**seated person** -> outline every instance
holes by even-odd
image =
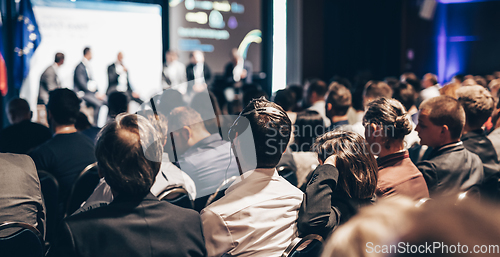
[[[336,129],[345,130],[350,130],[349,122],[347,113],[352,104],[352,96],[350,91],[344,86],[335,82],[334,82],[329,86],[329,90],[325,98],[326,102],[325,110],[326,116],[330,119],[331,123],[330,127],[328,129],[329,132]]]
[[[500,177],[500,166],[497,153],[491,141],[487,138],[485,133],[482,128],[483,124],[489,119],[493,111],[495,102],[489,91],[480,85],[459,88],[456,92],[459,101],[463,107],[466,115],[466,121],[463,134],[461,138],[465,148],[471,152],[477,154],[481,159],[485,176],[483,181],[482,190],[485,194],[494,197],[498,191],[498,181]]]
[[[115,120],[104,127],[96,145],[99,171],[111,188],[114,198],[110,204],[68,217],[63,222],[59,236],[59,240],[54,249],[54,256],[80,256],[84,257],[115,256],[127,257],[132,256],[205,256],[206,252],[203,239],[200,215],[194,211],[175,206],[165,201],[160,201],[149,192],[161,165],[162,148],[160,136],[146,118],[133,114],[117,116]]]
[[[45,213],[38,175],[33,161],[26,155],[0,153],[0,223],[9,222],[21,222],[29,224],[37,228],[43,235],[45,230]],[[0,236],[5,236],[16,231],[1,231]],[[10,232],[7,234],[3,233]]]
[[[196,188],[194,182],[190,177],[171,162],[167,153],[162,153],[162,162],[160,170],[157,175],[154,183],[150,190],[153,195],[157,196],[168,189],[176,187],[183,187],[188,193],[191,200],[196,199]],[[102,178],[92,194],[77,212],[81,212],[109,203],[114,199],[110,188],[103,178]],[[146,117],[152,124],[157,131],[162,137],[162,143],[165,144],[167,127],[166,119],[162,114],[158,113],[156,115],[150,110],[139,113],[139,115]]]
[[[377,183],[377,164],[374,156],[370,153],[368,144],[358,133],[337,130],[326,133],[318,138],[312,149],[317,153],[321,165],[316,168],[306,186],[305,191],[306,195],[299,212],[298,223],[299,235],[317,234],[325,238],[338,226],[345,222],[357,213],[358,209],[373,202]]]
[[[173,144],[174,153],[170,156],[177,159],[180,169],[190,176],[196,184],[196,190],[198,199],[195,202],[195,209],[200,210],[204,208],[207,200],[225,180],[238,175],[238,171],[234,155],[231,151],[230,143],[223,140],[219,134],[211,134],[206,128],[200,114],[188,107],[177,107],[167,116],[168,124],[168,135],[172,135],[168,140],[166,150],[172,152],[172,147],[168,144]]]
[[[296,236],[296,221],[300,204],[303,198],[303,193],[278,174],[275,168],[287,146],[291,131],[291,122],[282,107],[261,98],[252,101],[243,111],[230,130],[229,136],[237,159],[240,176],[226,191],[225,196],[205,208],[201,213],[208,256],[219,256],[226,254],[233,256],[280,256]]]
[[[128,97],[125,93],[117,91],[113,91],[108,97],[108,120],[113,119],[119,114],[128,112],[128,101],[129,103]]]
[[[8,103],[7,108],[7,115],[11,126],[8,127],[0,131],[0,152],[16,153],[21,154],[26,154],[30,151],[48,140],[52,137],[52,133],[49,128],[37,123],[31,122],[32,112],[28,103],[26,100],[19,98],[15,98]]]
[[[56,178],[59,183],[59,202],[62,204],[66,203],[67,198],[74,182],[81,172],[89,165],[95,162],[96,158],[94,152],[94,142],[86,136],[78,132],[75,127],[75,123],[79,113],[80,107],[80,101],[74,92],[68,89],[57,89],[49,93],[49,101],[47,107],[49,122],[55,133],[54,137],[38,147],[29,154],[35,163],[37,169],[46,171],[52,174]]]
[[[378,156],[377,162],[378,166],[378,180],[376,194],[380,197],[403,195],[415,200],[429,197],[427,186],[422,174],[412,162],[409,157],[409,153],[404,146],[404,139],[412,130],[412,125],[402,104],[394,99],[379,98],[368,104],[366,112],[364,116],[365,133],[365,137],[370,145],[370,150],[373,154]]]
[[[484,178],[483,165],[480,158],[475,154],[468,151],[460,140],[465,122],[466,118],[464,109],[456,99],[448,96],[439,96],[423,101],[420,106],[418,124],[416,128],[422,144],[433,148],[427,160],[419,162],[416,166],[422,173],[427,184],[431,198],[440,195],[446,195],[458,193],[462,191],[466,191],[475,186],[480,186]]]
[[[98,133],[99,133],[100,129],[99,127],[93,126],[89,122],[87,117],[83,112],[79,112],[75,125],[76,130],[90,138],[93,142],[96,142]]]

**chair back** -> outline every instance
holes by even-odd
[[[41,191],[44,198],[45,205],[46,211],[46,241],[52,242],[56,227],[59,221],[59,185],[57,179],[51,174],[47,172],[42,170],[38,170],[38,174],[41,186]]]
[[[323,244],[323,238],[316,234],[311,234],[301,238],[295,238],[290,245],[289,245],[281,256],[282,257],[319,257],[321,253]]]
[[[279,175],[281,176],[291,183],[292,185],[297,186],[298,184],[298,179],[295,170],[288,166],[280,166],[276,168]]]
[[[0,237],[0,256],[5,257],[42,257],[45,255],[43,238],[40,232],[34,227],[30,225],[25,223],[15,222],[9,222],[0,224],[0,232],[8,230],[8,231],[13,230],[13,233],[3,237]]]
[[[90,195],[91,195],[98,184],[100,180],[97,167],[97,162],[87,166],[79,175],[75,181],[72,187],[68,200],[66,207],[65,216],[68,216],[72,214],[80,207],[83,202],[87,200]]]
[[[170,188],[165,190],[161,193],[158,195],[158,199],[161,200],[169,202],[173,204],[181,207],[190,209],[194,209],[194,204],[193,200],[191,200],[188,193],[184,188],[180,187],[173,187],[175,188]]]
[[[228,179],[224,181],[223,182],[216,190],[215,193],[210,196],[207,201],[205,205],[205,207],[218,200],[224,196],[225,191],[227,187],[235,181],[238,177],[239,176],[233,176]]]

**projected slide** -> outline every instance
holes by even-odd
[[[169,0],[169,16],[170,48],[178,51],[181,63],[189,63],[189,52],[196,50],[201,50],[205,52],[206,63],[216,72],[223,72],[224,65],[229,61],[229,53],[232,48],[237,48],[241,54],[253,64],[254,72],[261,71],[261,44],[262,38],[261,27],[261,7],[260,0],[207,1],[203,0]]]
[[[161,91],[162,51],[161,9],[160,5],[146,4],[139,4],[127,2],[86,1],[80,0],[73,2],[66,0],[32,0],[34,13],[38,23],[42,39],[41,44],[36,51],[32,60],[29,78],[29,87],[23,87],[21,97],[29,98],[31,106],[36,105],[40,76],[46,68],[54,63],[55,53],[60,52],[65,53],[65,63],[57,70],[63,87],[73,88],[73,76],[75,68],[83,58],[83,49],[88,45],[92,50],[92,58],[89,71],[96,81],[99,91],[105,93],[108,85],[107,67],[116,61],[118,51],[122,52],[124,57],[124,65],[128,70],[130,83],[133,88],[143,99],[147,99],[153,95]]]

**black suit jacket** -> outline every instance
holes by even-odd
[[[144,199],[128,199],[118,197],[108,205],[77,214],[63,220],[58,242],[54,250],[54,256],[107,257],[115,256],[119,257],[162,256],[182,257],[193,256],[206,256],[201,219],[199,214],[193,210],[181,208],[164,201],[159,201],[153,194],[148,194]]]
[[[74,76],[74,88],[76,92],[80,91],[84,91],[86,93],[90,93],[89,88],[88,90],[87,84],[90,79],[85,66],[82,61],[80,62],[75,69]]]
[[[190,92],[191,91],[194,84],[195,75],[194,74],[194,70],[195,64],[191,63],[186,67],[186,75],[188,83],[188,92]],[[204,63],[203,66],[203,70],[204,74],[205,82],[209,87],[211,83],[212,74],[210,69],[206,63]]]
[[[473,153],[477,154],[480,158],[483,164],[484,174],[484,180],[482,186],[482,191],[483,193],[492,197],[497,194],[498,190],[498,180],[500,177],[500,165],[498,161],[497,153],[491,141],[487,138],[482,129],[471,131],[462,136],[461,140],[462,140],[466,149]]]
[[[483,166],[480,158],[475,154],[470,152],[460,143],[452,143],[433,150],[430,155],[428,160],[421,161],[416,166],[422,173],[429,189],[429,194],[431,198],[437,195],[448,195],[466,191],[474,186],[479,187],[482,182],[484,177]]]
[[[344,223],[357,213],[358,209],[374,202],[374,198],[364,199],[355,199],[350,197],[337,186],[339,172],[336,167],[328,164],[320,165],[313,171],[307,184],[302,188],[305,192],[305,197],[300,208],[297,221],[299,236],[303,237],[309,234],[317,234],[325,238],[338,226]]]
[[[118,79],[119,77],[119,73],[118,75],[116,71],[116,67],[115,63],[114,63],[109,66],[108,67],[107,71],[108,77],[108,88],[106,92],[106,95],[108,95],[115,91],[119,83]],[[127,93],[131,95],[132,91],[129,80],[128,79],[128,71],[127,74]]]

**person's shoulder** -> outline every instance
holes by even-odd
[[[15,175],[15,174],[19,175],[23,174],[36,173],[36,168],[32,158],[30,156],[23,154],[4,153],[0,153],[0,163],[2,163],[2,170],[8,170],[11,175]]]

